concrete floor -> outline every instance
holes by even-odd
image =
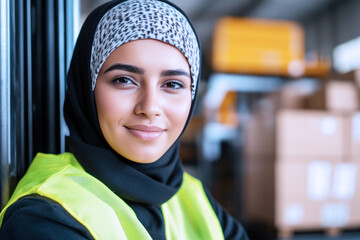
[[[323,233],[313,233],[301,234],[297,234],[292,238],[286,240],[360,240],[360,231],[349,231],[341,233],[339,236],[335,237],[331,237],[325,236],[324,235]],[[283,239],[279,239],[277,240],[281,240]]]
[[[360,240],[360,229],[352,230],[346,230],[342,232],[338,235],[334,237],[326,236],[324,232],[323,231],[309,232],[296,232],[292,238],[278,238],[276,237],[276,233],[273,229],[271,230],[260,226],[256,226],[252,225],[250,226],[246,226],[246,229],[251,240]]]

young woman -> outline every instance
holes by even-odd
[[[0,239],[185,239],[248,239],[241,225],[228,214],[211,196],[198,180],[184,172],[179,157],[179,138],[187,124],[194,106],[200,68],[200,52],[198,40],[192,27],[182,11],[168,1],[152,0],[115,0],[107,3],[96,9],[87,19],[78,38],[68,76],[68,84],[64,109],[65,118],[70,130],[70,135],[67,139],[68,152],[58,155],[38,153],[24,177],[19,183],[12,197],[0,216]]]

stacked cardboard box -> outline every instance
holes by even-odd
[[[307,107],[313,109],[321,109],[341,113],[351,113],[359,109],[359,101],[358,90],[355,85],[352,81],[340,81],[330,80],[325,84],[315,93],[307,97],[306,102]]]
[[[358,108],[357,91],[353,88],[349,88],[349,83],[338,82],[332,81],[328,86],[324,86],[321,91],[309,96],[289,94],[297,99],[289,100],[289,96],[283,93],[266,98],[261,105],[250,118],[246,132],[245,160],[246,192],[245,211],[249,221],[268,223],[276,227],[280,233],[287,233],[300,230],[338,229],[360,227],[360,113],[355,112]],[[314,99],[318,99],[317,103],[322,102],[316,108],[306,109]],[[276,102],[286,102],[285,106]],[[294,103],[292,107],[289,103]]]

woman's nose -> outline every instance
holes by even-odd
[[[157,87],[151,86],[144,86],[142,90],[140,91],[139,92],[137,103],[135,107],[135,114],[140,115],[146,116],[146,117],[150,118],[161,115],[162,111],[160,101],[161,103],[161,97],[156,88]]]

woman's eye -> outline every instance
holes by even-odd
[[[129,77],[123,76],[121,77],[117,77],[112,80],[112,83],[119,85],[126,85],[135,84],[133,79]]]
[[[173,89],[180,89],[185,88],[184,84],[182,82],[178,81],[169,81],[171,82],[167,82],[163,84],[163,87]]]

